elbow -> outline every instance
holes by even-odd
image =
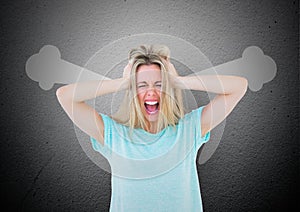
[[[57,89],[56,92],[56,96],[58,99],[62,98],[62,97],[64,94],[65,93],[63,87],[61,87]]]
[[[239,89],[243,95],[245,94],[248,88],[248,80],[247,79],[243,77],[239,77],[240,84],[239,85]]]
[[[248,88],[248,81],[245,77],[235,76],[234,77],[234,81],[232,81],[233,89],[233,91],[231,91],[237,95],[242,96],[246,93],[246,92]]]
[[[65,86],[63,86],[61,87],[56,90],[56,96],[58,100],[60,103],[64,100],[67,99],[67,95],[68,91],[67,93]]]
[[[62,96],[63,94],[63,88],[61,87],[56,90],[56,95],[58,98]]]
[[[248,80],[247,79],[243,77],[242,79],[243,83],[242,81],[243,84],[244,92],[246,92],[248,88]]]

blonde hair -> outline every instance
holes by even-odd
[[[158,118],[157,132],[169,126],[174,126],[178,123],[179,119],[184,116],[184,110],[182,98],[182,94],[180,89],[175,89],[171,87],[168,75],[169,73],[168,67],[166,63],[170,58],[170,51],[168,47],[164,45],[142,45],[137,48],[132,49],[129,53],[129,59],[132,63],[132,67],[130,75],[130,85],[129,89],[125,93],[124,99],[117,113],[113,115],[113,119],[120,123],[128,126],[133,129],[134,128],[141,128],[145,130],[147,129],[146,121],[139,103],[137,95],[136,74],[138,67],[142,65],[148,65],[155,64],[159,66],[161,70],[162,82],[162,90],[160,102],[160,112]]]

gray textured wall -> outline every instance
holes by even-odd
[[[210,1],[170,1],[121,0],[105,1],[11,1],[1,4],[1,35],[0,39],[1,79],[1,179],[1,198],[12,210],[55,211],[107,211],[110,199],[110,174],[102,170],[89,159],[82,149],[76,137],[73,125],[60,106],[54,94],[59,85],[48,91],[41,90],[37,83],[27,77],[24,67],[27,59],[44,45],[51,44],[59,48],[64,59],[82,66],[95,52],[110,42],[125,36],[147,32],[163,33],[183,38],[197,47],[216,65],[238,58],[245,47],[255,45],[263,49],[265,53],[274,59],[278,69],[277,76],[258,92],[248,91],[237,107],[227,119],[223,138],[216,152],[206,164],[198,166],[200,177],[204,209],[208,211],[271,211],[288,208],[295,203],[299,174],[299,151],[298,147],[299,131],[299,68],[298,64],[299,36],[298,1],[277,1],[273,0],[245,1],[220,0]]]

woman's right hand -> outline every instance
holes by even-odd
[[[132,67],[132,61],[129,61],[127,65],[125,67],[123,71],[123,78],[128,79],[130,78],[130,74]]]

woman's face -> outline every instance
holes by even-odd
[[[153,64],[149,65],[142,65],[138,67],[136,75],[137,89],[138,98],[142,112],[147,121],[152,122],[156,122],[158,119],[159,111],[160,107],[159,106],[161,94],[162,80],[161,73],[159,65]]]

